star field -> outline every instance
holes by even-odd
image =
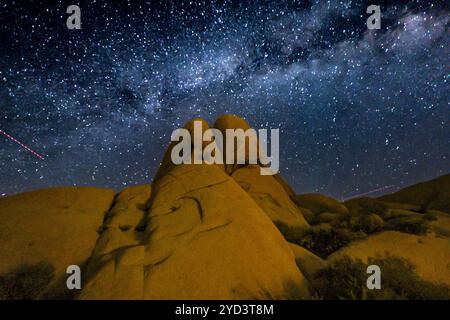
[[[281,173],[298,192],[318,192],[341,198],[392,185],[390,192],[407,185],[448,173],[450,168],[449,85],[449,6],[440,1],[352,1],[348,0],[310,1],[101,1],[77,2],[81,9],[81,30],[67,30],[66,25],[68,1],[29,1],[23,2],[0,0],[0,128],[45,156],[45,161],[37,158],[4,136],[0,136],[0,195],[7,195],[39,188],[66,185],[110,187],[119,190],[126,186],[151,182],[169,142],[172,131],[194,117],[200,116],[211,122],[222,113],[234,113],[245,118],[256,128],[280,128],[280,153]],[[366,8],[371,4],[381,5],[382,30],[368,30]]]

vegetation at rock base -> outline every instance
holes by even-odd
[[[35,265],[26,264],[19,266],[0,276],[0,300],[26,300],[37,299],[42,291],[47,287],[54,277],[54,270],[53,266],[46,262],[42,262]]]
[[[436,300],[443,300],[450,299],[450,288],[445,285],[433,283],[420,278],[416,271],[416,267],[406,259],[387,255],[382,257],[369,258],[367,264],[359,259],[352,259],[348,257],[341,258],[325,268],[318,271],[314,276],[311,283],[316,292],[316,298],[321,299],[342,300]],[[368,290],[366,283],[368,274],[366,272],[368,265],[378,265],[382,271],[381,276],[381,289]]]

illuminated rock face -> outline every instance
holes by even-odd
[[[153,184],[150,207],[136,234],[134,243],[127,238],[120,240],[110,240],[120,235],[107,236],[115,247],[94,256],[89,267],[89,280],[79,298],[85,299],[125,299],[129,298],[148,299],[260,299],[269,298],[282,299],[308,297],[307,282],[295,264],[295,258],[289,246],[268,217],[246,192],[217,166],[201,165],[182,165],[173,168]],[[135,224],[131,229],[137,230]],[[117,245],[122,240],[122,246]]]

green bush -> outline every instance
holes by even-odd
[[[368,264],[364,264],[361,259],[353,259],[345,257],[337,261],[325,268],[318,271],[314,276],[311,283],[319,299],[343,300],[375,300],[379,299],[426,300],[444,300],[450,298],[450,288],[442,284],[437,284],[424,280],[418,276],[415,270],[415,266],[405,259],[397,257],[387,256],[383,257],[369,258]],[[381,289],[368,290],[366,284],[368,275],[366,272],[368,265],[376,265],[380,267],[381,271]]]
[[[389,220],[385,229],[398,231],[412,234],[421,235],[426,234],[429,228],[429,224],[425,218],[419,217],[420,218],[414,217],[413,218],[407,217],[399,217],[401,218],[396,218]]]
[[[334,228],[328,224],[323,224],[317,225],[307,230],[300,228],[292,227],[282,223],[276,223],[277,227],[287,241],[297,244],[325,259],[330,254],[347,245],[352,241],[365,238],[367,235],[362,232],[354,232],[344,228]]]
[[[35,265],[23,265],[11,270],[7,273],[0,276],[0,300],[23,300],[36,299],[39,295],[48,285],[52,281],[54,274],[54,267],[44,261]]]

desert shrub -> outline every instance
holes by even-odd
[[[346,256],[327,267],[318,271],[310,281],[319,299],[348,300],[353,300],[362,299],[366,275],[363,271],[365,266],[361,260],[352,260]]]
[[[375,214],[380,216],[381,217],[385,217],[388,213],[388,207],[384,204],[382,202],[371,199],[366,199],[360,203],[360,214]]]
[[[332,253],[343,247],[347,245],[352,241],[365,237],[365,235],[360,233],[355,233],[350,231],[346,229],[331,229],[312,229],[307,232],[302,238],[294,241],[293,242],[309,250],[324,259]]]
[[[437,214],[432,212],[426,212],[424,216],[424,219],[428,221],[435,221],[439,218],[437,218]]]
[[[307,232],[304,237],[295,241],[295,243],[311,251],[321,257],[325,258],[332,253],[341,248],[347,245],[351,242],[351,238],[347,234],[342,232],[338,228],[337,230],[331,229],[327,230],[323,229],[313,230]]]
[[[450,298],[450,288],[442,284],[437,284],[424,280],[418,276],[415,270],[415,266],[405,259],[398,257],[387,256],[383,257],[369,258],[368,264],[363,263],[361,259],[352,259],[348,257],[344,257],[325,268],[318,271],[314,276],[311,283],[319,299],[329,299],[336,300],[340,299],[351,300],[399,299],[418,300],[438,300]],[[378,265],[381,270],[381,290],[368,290],[366,284],[368,275],[366,271],[368,265]]]
[[[323,258],[325,258],[332,253],[347,245],[352,241],[365,238],[366,234],[362,232],[353,232],[347,229],[341,228],[334,228],[327,224],[321,224],[308,229],[292,227],[278,222],[276,225],[279,230],[287,241],[297,244]]]
[[[368,198],[362,198],[360,199],[350,200],[348,203],[351,212],[351,216],[348,218],[347,223],[348,228],[354,232],[363,232],[369,234],[375,233],[383,230],[385,225],[384,219],[387,219],[389,215],[389,208],[383,203],[374,199]]]
[[[7,273],[0,276],[0,300],[23,300],[36,299],[39,295],[48,285],[52,281],[54,274],[54,267],[44,261],[35,265],[23,265],[11,270]]]
[[[389,220],[385,229],[398,231],[412,234],[421,235],[426,234],[429,228],[428,222],[424,217],[416,218],[403,217],[399,218],[396,218]]]
[[[365,212],[369,213],[373,213],[380,216],[380,217],[384,217],[387,213],[388,212],[388,208],[385,204],[375,200],[371,201],[364,201],[362,204],[361,209]]]

